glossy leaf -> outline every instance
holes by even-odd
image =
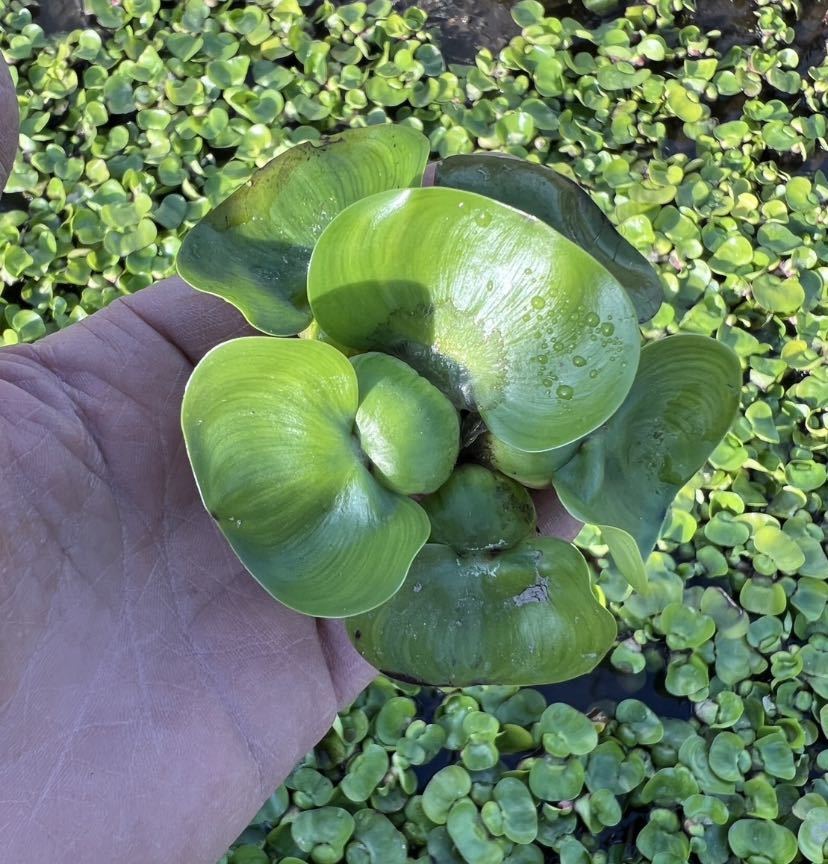
[[[552,538],[537,538],[498,554],[459,556],[447,546],[428,544],[416,558],[403,588],[388,602],[371,612],[348,619],[348,633],[360,653],[370,662],[393,677],[447,686],[465,686],[476,683],[519,684],[524,685],[568,680],[593,669],[613,642],[616,627],[613,616],[597,601],[591,590],[588,568],[580,552],[571,545]]]
[[[242,562],[264,588],[284,604],[307,614],[339,617],[372,608],[391,596],[403,582],[411,560],[429,536],[428,517],[414,501],[389,491],[373,477],[352,433],[358,408],[357,377],[349,361],[328,344],[311,341],[247,337],[227,342],[209,352],[196,368],[186,388],[182,410],[182,421],[187,449],[203,501]]]
[[[428,154],[428,142],[421,134],[408,127],[384,125],[357,129],[330,136],[321,144],[309,142],[291,148],[275,158],[201,221],[185,239],[177,260],[178,273],[197,289],[220,296],[235,305],[255,328],[274,335],[293,335],[307,327],[311,320],[306,294],[307,267],[315,244],[323,230],[335,216],[353,202],[377,192],[419,184]]]
[[[478,465],[464,464],[457,468],[446,483],[435,493],[419,502],[430,518],[432,527],[430,542],[449,545],[459,553],[508,548],[518,543],[535,529],[536,519],[534,504],[526,489],[511,479]]]
[[[436,772],[428,782],[423,792],[422,801],[423,810],[427,818],[432,822],[439,825],[445,824],[451,809],[455,802],[465,797],[471,789],[471,782],[468,772],[462,767],[458,765],[449,765]]]
[[[483,463],[516,480],[526,487],[538,489],[552,487],[555,473],[576,453],[580,442],[573,442],[562,447],[533,453],[517,449],[500,440],[489,432],[485,432],[474,444],[474,455]]]
[[[327,227],[314,249],[308,276],[308,294],[314,314],[323,330],[343,344],[398,355],[440,388],[458,408],[476,409],[494,435],[511,445],[529,451],[545,450],[571,442],[605,421],[621,403],[633,380],[640,342],[634,310],[622,287],[591,257],[541,221],[490,199],[453,189],[425,188],[374,195],[351,206]]]
[[[360,402],[356,416],[356,431],[362,449],[371,462],[375,473],[387,487],[404,495],[432,493],[448,479],[456,463],[459,447],[459,417],[452,405],[440,391],[398,358],[372,352],[356,356],[351,361],[357,375]]]
[[[586,755],[594,749],[598,741],[597,729],[590,719],[581,712],[564,703],[553,703],[546,708],[539,722],[538,729],[544,749],[551,755],[559,757],[567,757],[571,755]]]
[[[477,864],[501,864],[504,858],[503,850],[488,833],[480,817],[480,813],[472,800],[465,798],[457,802],[450,811],[446,825],[448,833],[455,847],[466,861],[473,861]]]
[[[310,854],[316,860],[338,861],[347,843],[354,831],[355,825],[353,816],[346,810],[336,807],[322,807],[322,808],[305,811],[298,814],[291,824],[291,832],[294,840],[302,851]]]
[[[455,155],[442,161],[436,168],[435,184],[475,192],[505,203],[539,218],[590,254],[612,274],[628,293],[636,309],[639,321],[647,321],[657,312],[663,298],[662,284],[656,270],[618,231],[583,188],[557,171],[536,163],[494,154]]]
[[[739,398],[740,368],[736,355],[725,346],[701,336],[682,334],[649,344],[642,351],[636,379],[625,402],[606,424],[585,439],[576,455],[557,472],[554,484],[563,505],[576,519],[626,531],[634,540],[643,559],[651,552],[670,503],[684,484],[695,474],[729,428],[735,416]]]
[[[353,838],[346,848],[346,863],[351,864],[406,864],[408,845],[404,836],[387,817],[374,810],[364,809],[354,813],[355,828]]]
[[[786,827],[769,821],[750,819],[741,819],[733,823],[728,832],[728,843],[734,854],[749,863],[770,862],[770,864],[789,864],[798,853],[796,836]]]

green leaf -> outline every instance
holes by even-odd
[[[540,719],[538,729],[544,749],[551,755],[559,757],[567,757],[571,755],[586,755],[594,749],[598,742],[597,728],[588,717],[565,703],[553,703],[547,707]]]
[[[291,823],[291,832],[294,840],[302,851],[308,853],[317,861],[339,861],[347,843],[354,831],[355,825],[353,816],[344,809],[337,807],[323,807],[321,808],[300,812]],[[331,857],[331,853],[335,853],[337,857]]]
[[[553,538],[537,538],[500,553],[460,556],[447,546],[428,545],[418,554],[402,589],[390,601],[371,612],[347,620],[348,633],[361,655],[391,676],[443,686],[466,686],[476,683],[524,685],[567,680],[591,670],[609,648],[615,636],[615,619],[593,596],[586,564],[578,549]]]
[[[493,791],[492,800],[484,804],[482,811],[483,820],[487,823],[487,810],[497,809],[502,835],[514,843],[524,845],[533,842],[537,836],[538,822],[535,804],[529,791],[525,784],[515,777],[506,776],[499,780]]]
[[[728,832],[728,842],[731,849],[737,857],[753,864],[753,862],[770,862],[770,864],[789,864],[797,854],[797,843],[795,835],[788,829],[783,826],[770,821],[749,819],[740,819],[731,826]]]
[[[668,508],[678,491],[698,470],[732,424],[738,405],[741,373],[738,358],[728,347],[705,337],[682,333],[650,344],[642,350],[638,371],[631,391],[620,409],[596,432],[586,437],[577,454],[558,471],[553,484],[565,508],[578,520],[621,529],[633,537],[643,559],[652,551]]]
[[[355,828],[353,837],[346,850],[346,864],[406,864],[408,845],[404,836],[387,817],[375,810],[365,809],[357,811],[354,815]]]
[[[358,408],[357,376],[348,360],[332,347],[317,341],[247,337],[227,342],[209,352],[196,368],[186,388],[182,409],[182,423],[188,452],[203,501],[247,569],[278,601],[307,614],[329,617],[347,616],[381,604],[399,588],[413,558],[429,536],[428,518],[417,504],[386,489],[373,477],[352,432]]]
[[[471,782],[468,772],[460,765],[451,765],[437,771],[428,782],[423,792],[422,801],[423,810],[427,818],[437,825],[445,824],[451,809],[455,802],[465,797],[471,789]]]
[[[641,790],[641,801],[646,804],[654,803],[659,806],[666,806],[678,804],[688,797],[697,794],[699,790],[698,784],[689,769],[682,765],[659,769],[647,782]]]
[[[476,864],[501,864],[504,858],[503,850],[490,836],[481,820],[479,812],[473,801],[468,798],[462,798],[452,807],[445,825],[454,845],[466,861],[472,861]]]
[[[450,546],[460,553],[502,549],[514,546],[533,532],[536,526],[535,507],[526,489],[511,479],[478,465],[464,464],[457,468],[446,483],[436,493],[420,501],[431,522],[431,542]]]
[[[541,489],[551,487],[555,473],[562,466],[576,453],[580,442],[573,442],[560,448],[532,453],[517,449],[500,440],[489,432],[486,432],[475,441],[473,451],[475,458],[529,488]]]
[[[250,180],[216,208],[186,237],[176,262],[180,275],[197,289],[223,297],[237,307],[255,328],[276,335],[294,335],[306,327],[311,319],[306,296],[307,269],[313,247],[325,227],[340,211],[359,199],[377,192],[419,184],[428,154],[428,140],[411,128],[386,125],[351,130],[330,137],[321,144],[306,142],[286,151],[254,174]]]
[[[346,798],[354,802],[366,802],[388,772],[389,760],[386,750],[380,745],[370,742],[365,745],[362,752],[357,755],[349,765],[347,773],[341,782],[339,788]]]
[[[356,417],[356,431],[361,447],[373,466],[374,472],[388,488],[404,495],[432,493],[448,479],[456,463],[459,447],[459,416],[444,394],[397,358],[377,353],[366,353],[352,358],[351,362],[357,374],[360,402]]]
[[[750,242],[747,238],[740,236],[728,237],[719,245],[709,263],[710,267],[714,272],[722,274],[732,273],[737,269],[751,263],[753,256],[753,250]]]
[[[379,194],[353,204],[327,227],[314,250],[308,274],[308,293],[315,318],[334,339],[362,350],[379,350],[401,357],[447,394],[457,407],[477,410],[493,434],[520,450],[539,451],[566,444],[598,426],[619,406],[631,384],[638,351],[638,331],[632,306],[621,286],[594,259],[539,220],[477,194],[444,188],[426,188]]]
[[[549,756],[544,756],[533,761],[529,774],[529,785],[532,792],[537,798],[546,801],[559,801],[575,799],[581,792],[585,778],[585,772],[583,762],[578,756],[565,759]]]
[[[474,154],[450,157],[438,165],[435,178],[436,185],[471,191],[502,202],[539,218],[592,256],[609,271],[628,293],[636,309],[639,321],[647,321],[656,313],[663,299],[662,284],[657,272],[641,254],[625,240],[584,189],[560,173],[537,163],[491,154]]]
[[[823,864],[828,850],[828,807],[818,806],[810,809],[798,831],[798,842],[799,848],[808,860],[816,864]]]
[[[644,554],[639,548],[634,537],[625,530],[609,525],[599,523],[598,526],[614,563],[620,573],[633,588],[640,593],[645,593],[648,589],[648,582],[644,564]]]

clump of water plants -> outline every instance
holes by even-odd
[[[352,130],[288,150],[265,166],[192,229],[178,256],[178,270],[193,286],[232,302],[263,335],[234,340],[214,348],[196,368],[185,392],[181,416],[188,452],[205,505],[248,570],[276,599],[305,614],[347,618],[352,641],[365,657],[392,676],[443,685],[546,683],[572,678],[593,668],[612,645],[617,630],[580,551],[562,540],[537,535],[535,507],[526,487],[554,488],[569,513],[600,527],[618,571],[641,593],[647,589],[643,560],[652,550],[669,505],[727,432],[737,412],[741,372],[733,350],[701,335],[674,335],[641,349],[639,322],[648,321],[661,305],[661,282],[646,260],[622,238],[579,186],[551,169],[514,158],[486,154],[450,156],[434,168],[433,185],[421,186],[429,152],[429,141],[413,128],[385,125]]]

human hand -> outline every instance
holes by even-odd
[[[242,568],[202,506],[187,461],[179,425],[180,397],[195,362],[214,344],[249,331],[239,315],[221,300],[194,292],[176,278],[115,302],[103,311],[37,343],[0,351],[0,439],[4,496],[0,508],[0,769],[2,844],[9,860],[183,862],[213,864],[296,761],[326,733],[336,710],[353,699],[375,674],[350,646],[339,624],[300,616],[273,602]],[[0,67],[0,189],[10,166],[16,129],[13,91],[5,69]],[[538,500],[544,529],[572,535],[556,510],[553,497]]]
[[[375,674],[351,648],[340,624],[301,617],[271,600],[240,565],[201,504],[185,454],[179,423],[181,395],[195,361],[214,344],[249,331],[238,314],[222,301],[195,292],[172,278],[40,342],[0,351],[0,433],[4,495],[0,510],[0,772],[0,844],[8,861],[71,861],[214,862],[292,767],[327,731],[337,710],[353,699]],[[10,167],[16,130],[11,86],[5,68],[0,69],[0,166]]]

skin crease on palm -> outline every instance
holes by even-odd
[[[33,345],[0,349],[0,489],[0,843],[7,861],[213,864],[293,766],[327,731],[336,711],[352,701],[375,673],[348,644],[341,624],[299,616],[269,598],[239,564],[201,504],[189,467],[179,426],[179,408],[185,382],[199,357],[218,342],[250,332],[238,314],[221,300],[194,292],[179,279],[167,279]],[[17,113],[12,82],[0,57],[0,191],[5,183],[17,140]],[[544,533],[573,537],[578,527],[548,494],[536,499]]]

